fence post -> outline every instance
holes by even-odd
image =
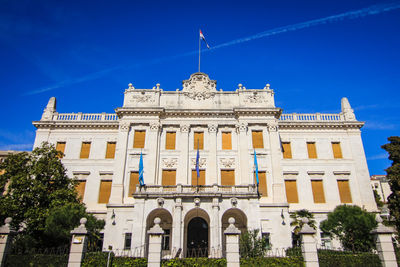
[[[224,232],[224,233],[226,237],[226,253],[227,267],[239,267],[240,265],[239,243],[239,236],[241,233],[239,229],[234,225],[235,221],[236,220],[232,217],[228,218],[229,225]]]
[[[147,266],[150,267],[159,267],[161,263],[161,248],[162,236],[164,233],[163,229],[160,227],[161,219],[157,217],[153,220],[155,225],[147,232],[149,235],[149,247],[148,258],[148,262]]]
[[[392,241],[392,236],[393,230],[387,227],[382,224],[382,218],[377,213],[376,220],[378,223],[378,227],[370,232],[375,236],[376,242],[377,251],[383,267],[396,267],[398,266],[394,249]]]
[[[302,242],[301,243],[301,247],[302,253],[306,267],[319,267],[318,254],[316,244],[316,240],[315,242],[314,235],[316,234],[316,230],[309,226],[308,224],[309,220],[306,218],[302,218],[302,221],[304,224],[300,232]]]
[[[0,228],[0,267],[5,265],[5,261],[11,245],[11,241],[13,236],[16,232],[14,231],[10,228],[10,224],[12,220],[13,219],[9,217],[5,219],[5,225],[1,227]]]
[[[87,248],[87,236],[89,233],[85,226],[87,219],[85,218],[81,218],[80,221],[80,226],[71,231],[72,237],[69,258],[68,263],[68,267],[80,267],[85,253]]]

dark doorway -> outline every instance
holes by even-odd
[[[199,217],[195,217],[189,222],[187,230],[187,246],[186,257],[208,257],[208,230],[209,228],[207,222],[203,219]]]

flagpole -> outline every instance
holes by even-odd
[[[200,33],[199,35],[199,57],[198,68],[198,72],[200,72],[200,61],[201,47],[201,42]],[[198,31],[200,32],[200,30]]]

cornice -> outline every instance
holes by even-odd
[[[62,128],[75,128],[73,129],[81,128],[102,129],[118,129],[119,125],[119,121],[33,121],[33,125],[38,129],[49,128],[53,129]]]
[[[251,107],[247,108],[234,108],[233,110],[237,116],[249,115],[258,116],[272,115],[277,119],[281,116],[282,110],[281,108],[260,108],[256,107],[252,108]]]
[[[315,121],[309,122],[279,121],[278,125],[280,129],[334,129],[358,129],[362,128],[365,123],[366,122],[319,122]]]

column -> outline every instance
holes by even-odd
[[[235,227],[234,222],[235,224],[235,220],[232,216],[228,219],[229,225],[227,228],[224,232],[226,236],[226,253],[227,267],[240,267],[239,243],[240,230],[239,229]]]
[[[180,156],[179,161],[177,172],[177,184],[185,184],[183,185],[191,184],[191,179],[190,175],[188,176],[189,171],[190,167],[189,162],[189,136],[190,126],[185,124],[184,124],[180,126],[180,135],[178,143],[180,152]]]
[[[213,198],[212,203],[212,215],[210,219],[210,247],[210,251],[209,253],[211,258],[217,258],[218,256],[218,249],[221,247],[219,227],[219,220],[220,222],[219,215],[219,208],[220,210],[219,203],[219,198],[215,197],[217,198]]]
[[[319,267],[318,256],[316,244],[316,239],[315,241],[314,235],[316,234],[316,230],[315,230],[307,224],[309,220],[306,218],[302,218],[302,220],[304,224],[300,232],[299,232],[301,236],[302,241],[301,245],[302,253],[304,259],[305,267]]]
[[[5,225],[1,227],[0,228],[0,266],[4,266],[6,258],[11,246],[11,241],[13,236],[17,232],[13,231],[10,227],[10,222],[11,224],[12,219],[9,217],[5,219]]]
[[[154,223],[155,225],[147,232],[149,235],[149,247],[148,258],[148,262],[147,266],[150,267],[159,267],[161,263],[161,248],[162,236],[164,232],[160,226],[161,221],[162,220],[158,217],[154,219]]]
[[[218,183],[217,178],[217,147],[217,134],[218,126],[214,124],[210,124],[212,125],[208,125],[209,138],[208,147],[209,152],[207,161],[206,178],[206,185],[211,185],[215,183]]]
[[[239,154],[240,156],[239,161],[240,173],[239,178],[236,182],[236,184],[251,184],[249,172],[249,162],[248,147],[247,128],[247,124],[245,123],[241,123],[236,126],[237,127],[237,131],[239,135]]]
[[[273,189],[273,201],[276,203],[282,203],[286,202],[286,196],[285,192],[284,187],[283,173],[281,165],[282,154],[281,147],[281,143],[278,131],[278,124],[276,120],[268,122],[269,140],[270,144],[271,156],[271,162],[272,164],[271,168],[273,180],[272,191]]]
[[[126,161],[127,153],[128,137],[130,126],[130,122],[120,122],[118,136],[117,140],[115,157],[114,162],[114,168],[112,187],[109,202],[111,204],[119,204],[123,203],[124,187],[124,181]]]
[[[180,198],[176,198],[175,201],[175,207],[173,215],[172,238],[172,250],[170,251],[178,251],[179,249],[183,249],[182,228],[182,210],[183,208],[182,203],[182,199]],[[173,255],[171,256],[176,256],[174,255]]]
[[[371,231],[371,235],[372,234],[376,236],[376,245],[379,257],[381,261],[383,267],[396,267],[398,266],[394,249],[392,239],[393,230],[387,227],[382,224],[382,218],[377,213],[376,220],[378,224],[377,228]]]
[[[68,263],[68,267],[80,267],[85,253],[87,248],[87,236],[89,232],[87,230],[85,226],[87,219],[85,218],[81,218],[80,222],[80,226],[71,231],[72,237],[71,245]]]
[[[156,184],[157,180],[158,172],[157,173],[158,168],[159,154],[159,132],[160,126],[159,122],[150,122],[150,130],[148,134],[145,146],[145,151],[147,151],[146,155],[144,159],[145,168],[145,183]],[[147,169],[146,167],[147,164]]]

